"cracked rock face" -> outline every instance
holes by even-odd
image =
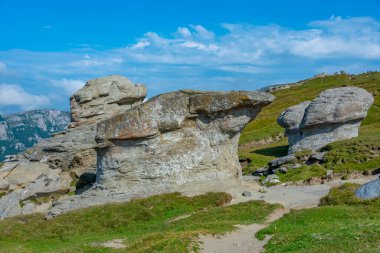
[[[147,93],[145,85],[134,84],[128,79],[125,77],[113,75],[88,81],[85,86],[76,92],[70,99],[72,120],[77,123],[92,122],[96,122],[104,118],[104,116],[112,116],[131,108],[136,104],[141,103],[144,99]]]
[[[81,178],[83,174],[96,174],[96,154],[95,147],[99,144],[95,141],[96,123],[101,119],[106,119],[118,113],[123,112],[141,103],[146,94],[146,86],[133,84],[127,78],[119,76],[110,76],[90,81],[71,98],[72,120],[71,126],[63,132],[57,133],[51,138],[42,140],[36,145],[6,162],[0,169],[0,192],[9,193],[0,199],[0,218],[27,213],[40,211],[42,207],[36,205],[32,202],[28,203],[29,199],[38,196],[60,195],[69,191],[72,182]],[[43,207],[44,211],[49,203],[44,203]],[[25,207],[19,206],[22,201]],[[26,206],[28,211],[23,211]]]
[[[330,143],[335,141],[349,139],[358,136],[358,130],[362,120],[366,117],[368,110],[375,100],[370,93],[363,89],[355,87],[343,87],[323,91],[317,98],[312,101],[307,101],[291,107],[281,113],[278,119],[278,124],[285,128],[285,133],[288,137],[289,145],[289,154],[299,151],[308,149],[315,151]]]
[[[249,92],[214,92],[178,91],[157,96],[145,103],[105,121],[98,123],[96,138],[103,147],[98,149],[97,182],[99,186],[111,189],[122,189],[126,192],[134,194],[141,193],[149,193],[166,189],[171,189],[177,186],[193,182],[220,181],[231,178],[238,178],[241,173],[241,168],[238,160],[237,149],[240,133],[246,124],[254,118],[262,108],[273,100],[273,96],[267,93]]]
[[[0,169],[0,191],[8,193],[0,199],[0,218],[36,212],[48,212],[53,215],[84,207],[112,202],[125,201],[135,198],[166,192],[177,191],[185,185],[193,187],[193,183],[206,185],[210,182],[223,183],[223,180],[238,179],[241,174],[241,168],[238,160],[237,147],[240,134],[244,126],[256,116],[262,108],[274,99],[272,95],[262,92],[207,92],[188,90],[173,92],[157,96],[144,103],[142,102],[146,94],[145,86],[133,84],[126,78],[115,75],[90,81],[71,97],[72,123],[67,130],[56,134],[52,138],[43,140],[34,147],[16,156]],[[39,204],[34,199],[50,197],[49,202]],[[72,186],[76,179],[76,196],[70,196],[65,193],[73,192]],[[78,191],[78,186],[96,180],[94,186],[90,184]]]

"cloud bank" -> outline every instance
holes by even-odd
[[[380,21],[371,17],[355,17],[345,18],[333,16],[329,19],[312,21],[300,29],[293,29],[273,24],[262,26],[256,26],[252,24],[238,24],[224,23],[213,29],[197,24],[179,27],[170,34],[162,34],[151,30],[127,46],[105,50],[100,47],[81,47],[65,52],[33,52],[20,49],[0,52],[0,83],[16,83],[21,87],[27,85],[32,88],[33,94],[43,91],[38,104],[49,105],[42,97],[53,94],[64,97],[58,106],[68,108],[68,96],[83,85],[85,80],[109,74],[124,74],[134,81],[147,84],[151,95],[177,89],[189,88],[225,90],[238,89],[254,90],[265,85],[299,80],[324,71],[331,73],[342,70],[355,73],[371,70],[380,70]],[[20,102],[19,106],[23,108],[28,107]]]

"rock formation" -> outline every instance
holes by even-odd
[[[44,211],[54,215],[81,207],[118,201],[125,201],[137,196],[141,197],[162,192],[179,191],[181,187],[195,183],[207,185],[211,182],[221,183],[238,178],[241,174],[241,168],[238,160],[237,147],[240,133],[244,126],[258,114],[262,108],[273,100],[274,96],[263,92],[206,92],[186,90],[159,95],[142,104],[146,91],[144,86],[134,85],[126,78],[115,76],[90,81],[71,98],[72,115],[73,121],[69,129],[56,135],[52,138],[41,142],[35,147],[18,156],[15,161],[6,163],[0,170],[0,186],[7,187],[8,194],[0,199],[0,218],[25,213]],[[77,189],[75,197],[63,194],[73,190],[72,185],[74,181],[78,187],[95,180],[95,184],[89,189]],[[50,202],[38,205],[32,200],[44,196],[50,196],[54,193],[54,205]],[[11,180],[14,173],[25,173],[30,176],[18,182]]]
[[[368,111],[374,100],[373,96],[365,90],[357,87],[343,87],[323,91],[317,98],[312,101],[307,101],[294,106],[290,107],[285,111],[281,113],[278,119],[278,124],[285,128],[285,134],[287,135],[289,143],[289,154],[302,150],[318,150],[329,143],[340,140],[348,139],[358,136],[358,130],[362,120],[366,117]]]
[[[0,199],[0,218],[20,214],[30,213],[34,211],[41,211],[41,206],[34,204],[34,200],[43,196],[51,196],[53,200],[58,195],[72,191],[80,192],[91,186],[88,179],[93,177],[95,182],[96,166],[96,154],[95,147],[99,144],[95,142],[96,124],[100,118],[106,119],[118,112],[123,111],[141,103],[146,94],[145,86],[134,85],[126,78],[118,76],[110,76],[90,81],[71,98],[72,123],[65,131],[54,134],[52,138],[42,140],[35,146],[18,155],[13,157],[0,168],[0,182],[8,187],[0,190],[9,194]],[[51,207],[51,202],[43,205],[46,210]],[[73,188],[73,184],[78,186]]]

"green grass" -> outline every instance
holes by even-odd
[[[297,104],[306,100],[312,100],[324,90],[344,86],[355,86],[363,88],[372,93],[375,98],[374,104],[370,109],[367,116],[363,121],[360,130],[359,137],[334,143],[327,147],[328,152],[326,156],[327,160],[322,169],[308,167],[303,165],[302,169],[308,171],[302,172],[298,169],[290,174],[281,175],[281,179],[285,181],[302,180],[309,179],[308,176],[324,176],[325,170],[332,169],[336,173],[344,174],[359,171],[371,170],[380,167],[379,147],[380,147],[380,72],[372,72],[358,75],[339,74],[330,76],[313,79],[304,83],[303,85],[273,92],[276,98],[271,104],[264,108],[254,121],[250,122],[243,131],[240,140],[239,159],[250,159],[251,163],[244,169],[244,173],[248,174],[265,165],[271,160],[280,156],[286,155],[287,150],[287,139],[283,138],[278,141],[271,142],[263,145],[247,145],[248,143],[271,139],[275,136],[283,135],[284,129],[277,124],[277,118],[281,112],[290,106]]]
[[[134,200],[130,202],[121,204],[112,204],[84,209],[64,214],[50,220],[44,220],[41,215],[20,216],[0,221],[0,252],[115,252],[109,249],[90,246],[92,242],[102,242],[114,239],[124,239],[129,248],[120,249],[116,252],[188,252],[192,249],[197,251],[198,245],[196,241],[198,234],[218,234],[233,230],[236,224],[242,224],[261,223],[265,221],[267,214],[271,213],[278,205],[268,204],[262,201],[251,201],[235,205],[224,205],[230,202],[231,196],[225,193],[213,193],[192,197],[185,197],[178,193],[172,193]]]
[[[293,210],[288,214],[273,223],[268,227],[258,232],[256,236],[261,239],[268,235],[273,236],[265,248],[267,253],[274,252],[278,253],[285,252],[303,252],[307,253],[338,252],[380,252],[380,198],[372,200],[363,200],[357,199],[354,195],[354,191],[359,185],[347,184],[337,188],[333,188],[327,196],[321,200],[320,206],[312,209],[297,210]]]

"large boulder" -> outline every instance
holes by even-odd
[[[281,113],[278,119],[278,124],[285,128],[285,133],[288,137],[289,145],[289,154],[302,150],[317,150],[330,143],[335,141],[348,139],[358,136],[358,130],[362,120],[366,117],[368,110],[373,103],[374,99],[370,93],[363,89],[355,87],[343,87],[323,91],[318,97],[311,102],[307,101],[291,107]]]
[[[241,169],[237,152],[240,133],[246,124],[257,116],[262,108],[274,99],[273,95],[262,92],[206,92],[186,90],[159,95],[146,102],[109,119],[98,123],[96,137],[99,144],[97,151],[98,156],[96,185],[81,195],[59,200],[50,212],[52,216],[78,208],[110,202],[125,201],[135,197],[141,197],[166,192],[180,191],[185,187],[210,190],[210,184],[227,184],[234,181],[238,181],[241,175]]]
[[[361,186],[357,189],[356,194],[357,197],[363,199],[371,199],[380,197],[380,179],[376,179]]]

